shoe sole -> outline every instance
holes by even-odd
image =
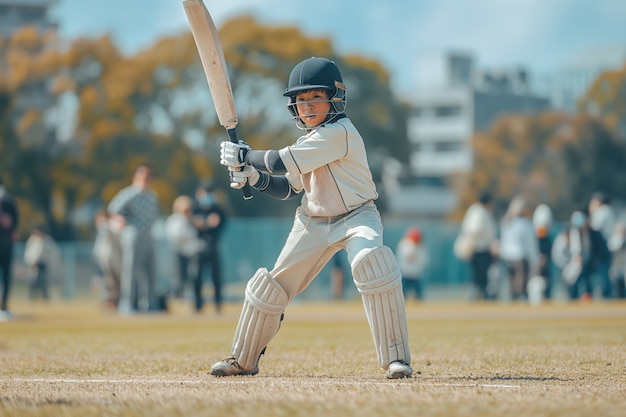
[[[232,374],[226,372],[221,370],[211,370],[210,374],[218,377],[239,376],[252,376],[258,374],[259,370],[248,371],[244,371],[240,373]]]
[[[393,373],[387,374],[386,377],[388,379],[401,379],[412,378],[412,375],[404,373],[405,372],[395,372]]]

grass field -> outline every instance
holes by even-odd
[[[254,377],[215,378],[208,374],[211,363],[228,355],[239,311],[239,304],[228,305],[223,315],[193,315],[187,305],[175,304],[170,314],[120,316],[101,311],[96,304],[79,303],[40,305],[15,301],[12,306],[17,316],[14,321],[0,322],[0,416],[248,416],[275,417],[416,415],[420,416],[623,416],[626,412],[626,303],[557,304],[538,307],[511,304],[409,303],[407,307],[415,378],[389,382],[376,364],[375,353],[363,309],[359,302],[318,304],[298,303],[289,306],[283,326],[262,360],[260,374]]]

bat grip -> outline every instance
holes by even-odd
[[[239,140],[237,136],[236,128],[234,127],[230,129],[226,129],[229,137],[229,140],[233,143],[239,143]],[[246,200],[252,199],[252,195],[250,186],[248,182],[246,182],[246,183],[242,189],[244,198]]]

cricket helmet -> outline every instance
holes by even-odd
[[[345,86],[339,69],[333,61],[324,58],[316,57],[312,57],[302,61],[295,66],[290,74],[287,87],[283,95],[289,98],[287,106],[288,110],[301,126],[295,105],[297,93],[310,90],[320,89],[327,90],[331,107],[327,121],[344,112],[346,107],[347,98]]]

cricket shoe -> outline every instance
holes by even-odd
[[[0,310],[0,322],[13,320],[14,316],[13,313],[8,310]]]
[[[233,357],[229,357],[216,363],[211,367],[210,374],[221,377],[227,376],[250,375],[256,375],[259,371],[258,366],[250,370],[244,370],[240,365],[237,360]]]
[[[411,378],[413,373],[413,369],[411,367],[407,362],[400,360],[394,361],[389,364],[388,370],[386,374],[386,378],[390,379],[394,379]]]

